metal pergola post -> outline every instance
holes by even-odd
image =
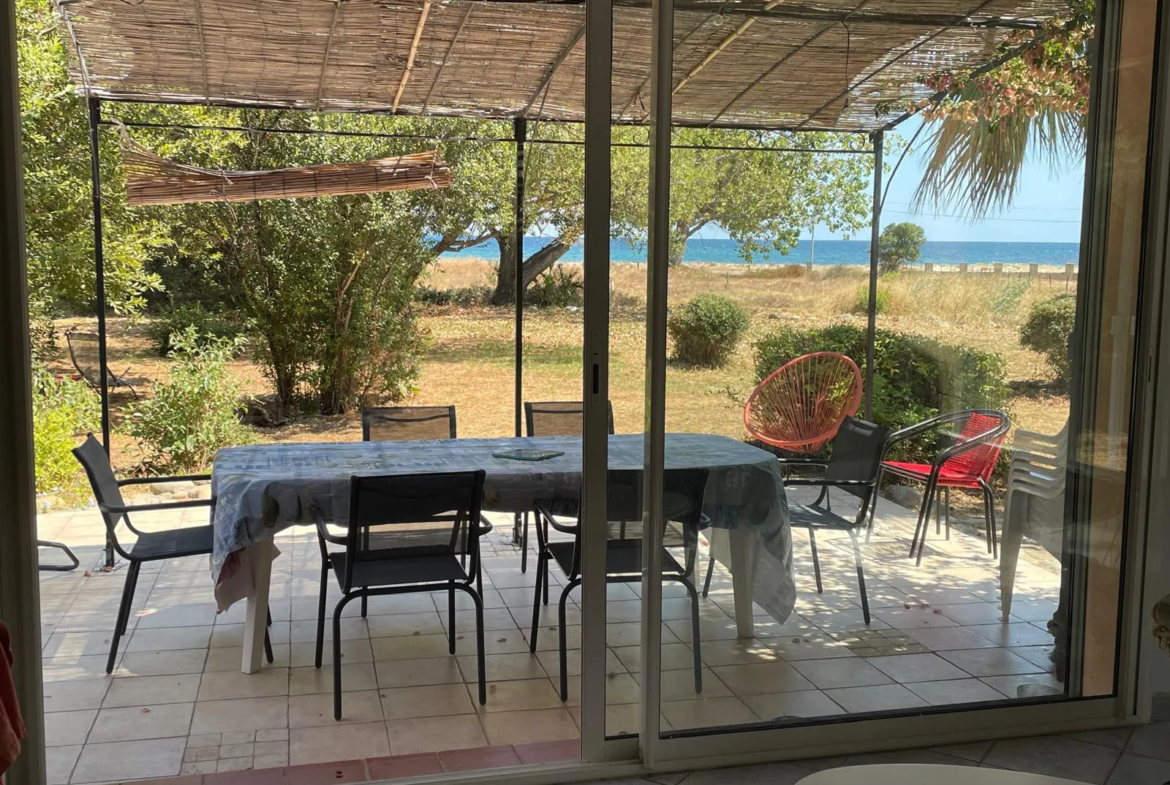
[[[101,121],[101,108],[100,99],[91,96],[88,100],[88,114],[90,139],[94,245],[96,310],[98,331],[99,361],[99,387],[101,402],[101,420],[102,444],[108,456],[110,450],[110,420],[107,363],[106,293],[105,289],[101,181],[100,170],[99,129]],[[114,551],[110,533],[106,533],[104,566],[108,568],[114,567]]]
[[[527,133],[527,118],[519,117],[513,120],[515,147],[515,192],[513,246],[513,259],[515,278],[514,399],[514,436],[522,437],[523,389],[523,304],[525,288],[522,269],[524,258],[523,242],[525,233],[524,221],[525,169],[525,145]],[[513,544],[521,543],[520,528],[521,516],[517,513],[514,517]]]
[[[873,394],[878,284],[880,224],[881,220],[882,202],[883,150],[884,132],[879,130],[872,136],[874,160],[873,191],[873,203],[871,221],[871,237],[867,324],[867,334],[865,380],[865,419],[873,422]]]

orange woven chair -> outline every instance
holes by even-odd
[[[789,452],[808,454],[814,453],[833,439],[845,418],[857,413],[862,395],[862,380],[858,365],[847,356],[832,352],[818,352],[802,356],[787,363],[763,380],[751,394],[744,409],[744,423],[749,433],[758,440]]]

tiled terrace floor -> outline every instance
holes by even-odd
[[[511,516],[497,516],[497,528],[484,543],[489,695],[486,708],[476,704],[473,619],[461,611],[458,656],[447,655],[445,594],[372,598],[365,621],[351,603],[343,628],[345,718],[333,721],[330,670],[312,668],[319,571],[316,537],[306,528],[289,529],[277,538],[282,555],[274,562],[271,601],[275,663],[254,675],[240,673],[243,604],[217,616],[205,558],[144,566],[130,624],[112,679],[103,673],[124,572],[42,573],[42,609],[50,783],[90,783],[482,748],[485,766],[499,747],[575,739],[579,731],[579,679],[571,678],[568,705],[558,699],[555,604],[548,606],[535,658],[527,648],[534,574],[520,574],[519,553],[506,539]],[[874,536],[864,548],[873,622],[863,625],[848,537],[818,532],[825,593],[815,593],[807,534],[794,533],[799,598],[795,614],[783,624],[758,614],[754,639],[735,639],[730,575],[717,567],[710,598],[702,601],[703,695],[695,695],[690,667],[690,612],[676,585],[664,587],[664,729],[1008,699],[1024,684],[1056,686],[1049,659],[1053,639],[1045,626],[1055,609],[1059,580],[1056,562],[1036,548],[1021,557],[1012,619],[1000,621],[997,563],[986,553],[983,540],[954,530],[949,543],[933,533],[922,568],[906,557],[915,516],[883,499]],[[637,643],[639,604],[636,585],[612,585],[609,591],[608,732],[634,730],[640,659]],[[86,568],[98,564],[102,532],[94,510],[42,515],[39,534],[74,545]],[[155,524],[205,523],[206,511],[192,509]],[[568,616],[570,646],[578,642],[579,611],[574,604]],[[579,657],[570,652],[570,677],[579,672]],[[848,496],[833,505],[848,508]]]

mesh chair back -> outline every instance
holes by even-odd
[[[82,444],[73,449],[73,453],[83,467],[89,480],[95,499],[99,506],[111,537],[117,525],[123,516],[120,512],[112,514],[105,511],[111,507],[121,507],[125,504],[107,454],[99,441],[90,432]]]
[[[468,536],[467,521],[479,521],[485,472],[481,470],[473,472],[442,473],[364,477],[356,476],[351,479],[350,513],[346,539],[347,552],[354,561],[397,559],[415,559],[421,557],[455,555],[461,552],[460,536],[478,537],[478,526],[471,526]],[[477,549],[468,547],[474,558],[468,575],[476,574],[474,561]],[[352,569],[346,576],[347,585],[352,573]]]
[[[857,412],[862,394],[862,381],[860,371],[852,359],[841,354],[830,352],[819,352],[802,356],[787,363],[763,380],[751,394],[744,410],[744,423],[750,434],[758,440],[790,452],[813,453],[833,439],[844,418]]]
[[[363,407],[362,412],[363,441],[383,441],[449,439],[456,439],[456,409],[451,406],[386,407]]]
[[[96,385],[100,384],[100,369],[99,336],[93,333],[67,332],[66,337],[71,359],[78,372],[91,384]]]
[[[833,442],[832,454],[824,473],[825,478],[831,480],[851,480],[875,483],[880,467],[886,440],[892,432],[889,428],[852,417],[846,417],[842,423]],[[866,487],[842,486],[842,489],[866,500],[873,491],[873,485]]]
[[[964,442],[973,439],[981,439],[982,443],[972,449],[964,451],[946,460],[943,465],[942,470],[972,477],[980,477],[985,481],[989,479],[1000,454],[1007,431],[1007,427],[1001,427],[1008,423],[1007,415],[1001,412],[981,412],[973,411],[969,415],[959,436],[959,441]]]
[[[583,401],[562,401],[558,402],[525,402],[526,436],[581,436],[583,431]],[[608,404],[608,433],[615,433],[612,402]]]

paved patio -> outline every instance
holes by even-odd
[[[95,510],[42,514],[40,536],[66,542],[77,550],[83,568],[71,573],[42,573],[45,695],[50,784],[93,783],[414,755],[465,768],[540,758],[533,750],[570,750],[579,732],[579,654],[570,652],[570,701],[559,701],[554,603],[545,612],[537,656],[527,653],[534,573],[519,572],[519,552],[507,540],[511,516],[496,516],[497,528],[484,542],[489,697],[486,708],[476,704],[472,616],[462,613],[457,657],[447,655],[445,594],[371,598],[365,621],[351,603],[343,628],[345,718],[333,721],[330,668],[312,668],[319,571],[316,535],[303,526],[280,534],[272,584],[274,663],[253,676],[240,673],[244,610],[242,603],[217,616],[206,559],[194,558],[144,566],[131,620],[112,678],[103,673],[124,573],[85,572],[99,563],[103,531]],[[690,660],[689,605],[677,584],[664,586],[663,729],[677,729],[1015,698],[1022,685],[1058,686],[1050,661],[1052,638],[1046,626],[1056,607],[1059,578],[1057,562],[1038,548],[1024,545],[1011,620],[1000,621],[997,566],[980,538],[953,529],[949,542],[932,532],[923,566],[917,569],[906,556],[915,513],[882,499],[874,536],[864,548],[873,621],[867,628],[862,619],[849,539],[842,533],[817,533],[825,593],[816,594],[807,534],[794,532],[799,597],[795,614],[782,625],[758,611],[753,639],[736,639],[730,575],[717,566],[710,598],[702,601],[701,628],[704,692],[695,695]],[[607,732],[613,734],[635,730],[639,671],[637,586],[622,584],[608,589]],[[142,527],[205,523],[206,511],[195,509],[139,521]],[[570,645],[579,644],[579,609],[573,604],[568,617]],[[852,497],[842,496],[833,508],[848,509]]]

